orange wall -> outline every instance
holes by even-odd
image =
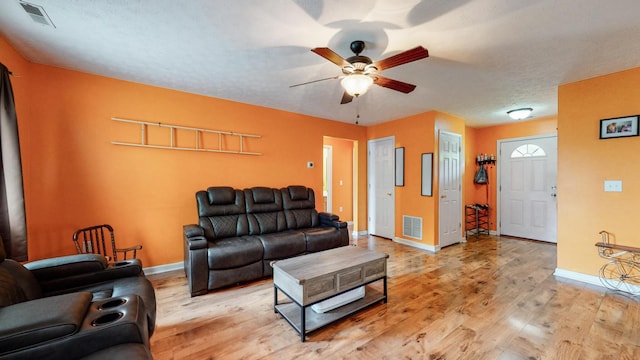
[[[638,213],[637,201],[640,197],[640,167],[636,158],[640,150],[640,137],[599,140],[600,119],[640,114],[640,67],[629,70],[565,85],[559,87],[558,139],[559,161],[558,202],[558,268],[581,273],[596,275],[604,261],[598,257],[594,243],[600,240],[599,231],[606,230],[614,234],[616,243],[640,248],[640,239],[636,224]],[[604,180],[623,180],[623,193],[604,193]]]
[[[332,213],[336,214],[344,221],[353,221],[353,151],[354,147],[353,140],[325,137],[324,144],[332,147],[332,160],[333,164],[332,169]]]
[[[396,209],[395,222],[395,237],[402,238],[402,216],[407,215],[423,218],[423,231],[422,240],[410,239],[403,239],[430,245],[438,245],[438,204],[437,200],[438,186],[438,168],[437,133],[441,130],[457,133],[463,136],[462,143],[464,144],[464,136],[465,130],[463,120],[440,112],[433,111],[372,126],[368,128],[367,136],[369,140],[395,136],[395,147],[405,147],[405,186],[395,188],[395,205]],[[433,197],[421,196],[421,153],[434,153],[433,178]]]
[[[329,136],[365,142],[367,130],[363,127],[286,112],[60,69],[25,62],[6,42],[0,41],[0,61],[22,76],[12,79],[15,88],[22,149],[30,260],[74,253],[71,234],[79,227],[106,222],[114,226],[119,245],[142,244],[144,248],[140,256],[146,267],[182,261],[182,225],[197,222],[194,192],[209,186],[226,185],[241,188],[256,186],[280,187],[292,184],[302,184],[313,188],[317,194],[317,207],[322,208],[322,166],[307,170],[306,161],[322,164],[323,136]],[[258,156],[150,149],[112,145],[112,141],[139,140],[139,126],[112,122],[111,117],[118,117],[228,131],[256,134],[263,138],[245,140],[245,150],[263,153]],[[149,139],[154,142],[159,141],[160,129],[151,129]],[[366,199],[366,187],[358,188],[358,199]],[[178,141],[185,145],[193,141],[178,134]],[[359,215],[367,219],[365,202]],[[367,178],[365,171],[358,178]],[[366,159],[366,153],[357,157]]]
[[[465,204],[483,203],[488,203],[490,207],[490,230],[497,230],[496,214],[497,204],[497,170],[495,166],[485,166],[488,173],[489,185],[478,185],[473,182],[474,177],[477,167],[475,159],[478,154],[493,154],[498,156],[497,141],[513,138],[525,137],[539,135],[557,134],[557,119],[554,117],[526,121],[516,122],[506,124],[480,128],[467,128],[468,133],[465,152],[466,156],[465,162],[466,174],[464,178],[465,186],[468,190],[465,197]]]

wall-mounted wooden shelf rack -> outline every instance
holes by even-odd
[[[140,143],[136,143],[112,141],[112,144],[138,147],[162,149],[192,151],[252,155],[261,155],[261,153],[244,151],[244,142],[246,138],[259,138],[262,136],[256,135],[214,130],[201,128],[173,125],[144,121],[118,118],[114,117],[113,121],[140,125],[141,137]],[[169,129],[169,134],[168,145],[163,145],[149,144],[147,138],[147,131],[149,126],[160,127]],[[195,137],[195,141],[192,147],[177,146],[176,132],[177,130],[193,132]],[[206,133],[218,135],[217,148],[210,148],[204,147],[201,143],[201,136]],[[237,137],[239,142],[238,150],[232,150],[226,147],[223,141],[223,136]]]

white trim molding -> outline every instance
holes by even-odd
[[[430,245],[413,241],[397,237],[396,237],[392,240],[395,242],[406,245],[416,248],[428,251],[432,253],[434,253],[438,251],[439,250],[439,246]]]
[[[590,275],[586,274],[558,268],[554,272],[554,276],[565,278],[582,282],[601,287],[604,287],[601,282],[598,276]]]
[[[183,269],[184,267],[184,262],[180,261],[182,262],[179,262],[167,264],[156,266],[143,268],[143,270],[146,276],[147,275],[158,274],[171,271]]]

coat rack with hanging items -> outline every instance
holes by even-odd
[[[490,234],[489,206],[488,204],[489,192],[489,187],[487,186],[486,189],[486,202],[483,204],[478,203],[474,204],[465,205],[465,232],[473,234],[477,237],[481,234]],[[494,154],[487,155],[486,153],[481,153],[476,156],[476,164],[479,166],[474,177],[474,183],[480,185],[488,185],[489,180],[487,171],[485,166],[489,166],[493,167],[496,163],[496,159]]]

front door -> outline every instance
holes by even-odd
[[[369,205],[368,212],[369,216],[368,221],[368,228],[370,234],[392,239],[395,237],[395,211],[394,180],[395,168],[394,164],[395,158],[394,151],[395,139],[391,137],[375,140],[368,141],[368,201]]]
[[[557,170],[557,135],[544,137],[500,141],[499,172],[500,186],[499,190],[500,234],[557,243],[557,204],[556,200]]]
[[[439,138],[439,244],[440,248],[458,243],[462,240],[461,229],[462,214],[461,203],[461,136],[458,134],[440,131]]]

